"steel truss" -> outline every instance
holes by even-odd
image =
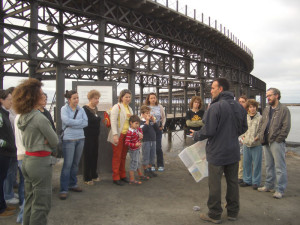
[[[200,90],[203,96],[205,92],[209,92],[208,83],[218,77],[227,77],[237,89],[237,95],[248,92],[259,94],[265,92],[266,86],[264,82],[249,73],[253,70],[253,57],[220,32],[164,6],[149,0],[25,0],[1,0],[0,31],[0,73],[2,86],[4,76],[36,77],[42,79],[57,80],[57,89],[63,88],[65,78],[114,81],[121,83],[127,83],[134,88],[134,84],[139,84],[141,88],[148,87],[155,87],[162,89]]]

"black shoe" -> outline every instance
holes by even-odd
[[[259,186],[255,184],[253,185],[252,186],[253,190],[257,190]]]
[[[152,174],[153,177],[157,177],[158,175],[154,172],[150,170],[150,172],[149,170],[150,174]]]
[[[121,182],[122,181],[126,183],[129,183],[129,180],[126,176],[125,178],[121,178]]]
[[[121,186],[125,185],[119,180],[113,180],[113,183],[117,185]]]
[[[240,187],[246,187],[251,186],[253,185],[243,182],[241,184],[240,182]]]
[[[238,179],[238,183],[240,184],[243,183],[243,179]]]
[[[153,178],[153,176],[151,172],[149,170],[145,169],[144,171],[144,175],[149,177],[152,178]]]

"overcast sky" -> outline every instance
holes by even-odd
[[[267,88],[275,87],[281,90],[282,94],[281,102],[290,103],[300,103],[300,93],[299,89],[300,85],[300,0],[253,0],[249,1],[243,0],[181,0],[182,4],[186,4],[190,7],[196,9],[197,14],[203,12],[206,17],[210,16],[226,27],[246,45],[250,48],[254,56],[254,70],[250,73],[267,83]]]
[[[204,13],[206,19],[209,16],[217,21],[227,28],[247,46],[250,48],[254,56],[254,70],[250,73],[267,83],[267,88],[275,87],[281,90],[282,94],[281,102],[288,103],[300,103],[300,90],[299,92],[300,83],[300,0],[253,0],[249,1],[241,0],[179,0],[179,7],[183,9],[185,4],[188,5],[188,11],[192,12],[194,8],[198,14]],[[52,82],[47,82],[43,89],[50,94],[50,99],[55,87],[49,83]],[[14,85],[12,78],[5,78],[4,83],[4,88]],[[66,81],[67,90],[71,88],[71,81]],[[171,5],[174,0],[169,0]]]

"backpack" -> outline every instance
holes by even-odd
[[[110,110],[104,111],[104,117],[103,122],[107,128],[110,128],[111,126],[111,118],[110,120],[111,112],[112,108],[108,109]],[[121,109],[119,103],[118,105],[119,109],[119,114]]]

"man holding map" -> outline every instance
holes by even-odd
[[[223,210],[221,206],[221,179],[224,172],[227,184],[226,202],[227,200],[227,212],[228,220],[236,221],[239,211],[239,196],[238,175],[238,171],[240,156],[240,151],[238,137],[242,134],[247,131],[247,112],[234,98],[233,94],[229,90],[229,82],[224,78],[219,78],[212,82],[211,88],[212,102],[205,115],[203,121],[205,125],[198,131],[192,132],[193,138],[196,141],[207,139],[206,150],[206,156],[208,163],[208,172],[209,176],[208,180],[209,186],[209,196],[207,204],[209,209],[208,214],[201,214],[200,217],[203,220],[215,223],[221,223],[221,215]]]

